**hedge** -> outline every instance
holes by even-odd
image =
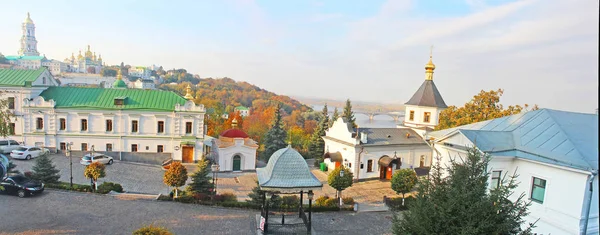
[[[398,211],[408,210],[408,206],[416,199],[412,196],[410,196],[405,198],[404,207],[402,204],[402,197],[387,198],[385,199],[385,203],[391,210]]]
[[[45,187],[49,188],[66,190],[82,192],[93,192],[93,191],[90,185],[75,184],[74,182],[73,187],[73,188],[70,187],[70,183],[68,182],[60,182],[58,183],[51,183],[45,184]],[[98,191],[97,189],[96,193],[105,194],[109,193],[111,190],[117,192],[123,192],[123,189],[121,185],[117,183],[107,182],[105,182],[98,186]]]

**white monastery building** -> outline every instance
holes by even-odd
[[[432,160],[431,148],[423,138],[424,134],[434,128],[438,123],[438,114],[447,107],[433,81],[433,72],[435,68],[431,56],[425,67],[426,71],[425,81],[405,106],[407,115],[403,125],[393,128],[354,128],[342,118],[337,119],[323,138],[325,142],[325,148],[324,161],[331,170],[343,165],[351,170],[357,180],[372,179],[390,179],[396,170],[404,168],[414,169],[418,176],[428,175]]]
[[[159,163],[170,158],[185,162],[193,162],[202,158],[205,108],[172,92],[152,90],[128,89],[119,72],[111,89],[101,88],[59,87],[56,80],[46,68],[34,70],[0,69],[0,98],[9,100],[8,108],[14,112],[16,119],[11,125],[11,133],[10,138],[28,145],[44,146],[52,149],[65,150],[68,143],[72,143],[72,151],[91,151],[92,145],[95,151],[105,153],[118,159],[154,163]],[[189,93],[185,97],[192,97]]]
[[[510,199],[514,200],[522,193],[533,202],[529,208],[530,214],[526,219],[529,224],[539,219],[533,232],[539,234],[598,234],[598,150],[598,114],[587,114],[545,109],[537,110],[443,130],[432,132],[427,135],[433,146],[434,154],[440,156],[442,166],[447,165],[451,158],[465,156],[467,147],[475,146],[484,153],[490,154],[492,158],[488,168],[490,172],[490,187],[496,187],[503,183],[501,179],[516,172],[519,185]]]

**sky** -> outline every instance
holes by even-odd
[[[61,60],[91,45],[92,50],[100,54],[107,64],[123,63],[138,66],[161,65],[166,69],[183,68],[202,77],[229,77],[239,81],[246,81],[265,89],[288,96],[391,103],[403,103],[410,99],[425,78],[424,67],[433,44],[433,61],[436,66],[434,82],[448,105],[461,106],[482,90],[505,89],[501,101],[505,106],[517,104],[537,104],[542,108],[591,113],[598,109],[598,0],[514,0],[510,1],[492,0],[292,0],[280,1],[236,0],[158,1],[110,0],[77,2],[66,0],[44,1],[3,1],[0,13],[3,17],[0,27],[0,53],[13,56],[18,51],[22,23],[29,11],[35,24],[39,51],[48,57]]]

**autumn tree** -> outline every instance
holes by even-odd
[[[355,128],[357,127],[356,122],[356,120],[354,116],[354,112],[352,110],[352,105],[350,100],[348,99],[347,99],[343,112],[342,117],[346,119],[347,122],[351,123],[352,127]]]
[[[309,156],[312,158],[320,158],[324,153],[324,141],[322,137],[325,136],[326,132],[329,128],[329,119],[327,105],[325,104],[322,111],[320,120],[315,131],[311,137],[309,148]]]
[[[265,151],[263,153],[263,159],[268,160],[273,153],[278,150],[287,147],[286,140],[287,134],[285,130],[283,129],[281,113],[281,105],[278,105],[276,111],[275,109],[275,114],[274,119],[269,130],[266,134],[264,138]]]
[[[93,162],[85,168],[84,172],[84,176],[87,178],[92,180],[94,184],[94,190],[97,190],[97,182],[99,178],[102,178],[106,176],[105,170],[105,166],[102,163],[98,162]]]
[[[187,172],[187,170],[180,162],[174,161],[170,166],[168,170],[164,173],[163,180],[163,181],[167,186],[176,188],[175,189],[175,198],[179,197],[178,196],[178,187],[184,186],[186,182],[188,177]]]
[[[500,98],[503,94],[503,89],[497,89],[499,90],[482,91],[478,94],[474,96],[472,100],[467,103],[462,107],[450,106],[441,112],[439,118],[439,123],[436,127],[436,130],[440,130],[473,123],[520,113],[522,111],[528,111],[529,105],[525,104],[524,106],[517,105],[513,106],[512,105],[505,109],[501,103],[500,105]],[[534,104],[532,110],[537,110],[538,106]]]
[[[397,170],[392,177],[391,182],[391,188],[397,193],[402,194],[402,205],[404,206],[405,193],[408,193],[412,191],[418,180],[416,173],[413,169],[404,168],[406,169]]]
[[[432,167],[428,180],[423,180],[418,184],[415,200],[408,205],[408,210],[403,212],[402,216],[393,216],[393,234],[531,234],[531,228],[535,225],[521,226],[525,223],[524,219],[529,214],[528,208],[531,203],[525,196],[524,192],[514,198],[513,193],[518,185],[516,181],[516,172],[511,175],[507,181],[504,177],[498,187],[489,190],[488,183],[489,178],[488,165],[491,155],[485,154],[475,148],[467,149],[467,155],[460,158],[450,159],[450,165],[446,168],[442,168],[439,159]],[[512,201],[507,198],[513,197]]]

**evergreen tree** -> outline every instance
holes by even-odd
[[[443,170],[438,160],[434,165],[428,180],[423,180],[419,183],[416,198],[408,207],[401,217],[394,216],[393,223],[393,234],[530,234],[534,224],[530,224],[523,229],[524,218],[529,214],[528,207],[531,202],[527,202],[523,192],[513,201],[507,199],[513,194],[513,190],[517,187],[516,174],[509,176],[509,180],[504,179],[499,187],[489,190],[488,185],[489,174],[486,170],[491,157],[486,154],[482,154],[477,148],[470,148],[466,157],[461,163],[451,159],[450,167]],[[447,171],[446,175],[441,171]]]
[[[199,170],[192,175],[192,182],[188,185],[186,190],[189,192],[210,194],[214,188],[212,181],[212,177],[208,176],[211,172],[210,164],[208,160],[205,159],[198,162],[197,166],[198,166]]]
[[[272,124],[270,130],[266,134],[264,140],[265,150],[263,153],[263,159],[268,160],[274,152],[287,146],[286,142],[287,134],[283,127],[281,113],[281,104],[279,103],[275,112],[275,117]]]
[[[60,170],[56,169],[55,165],[53,163],[48,154],[43,154],[36,159],[35,164],[32,168],[32,178],[41,182],[46,183],[57,183],[60,178],[60,173],[59,175]]]
[[[7,167],[7,172],[10,174],[20,174],[20,171],[15,169],[17,165],[15,164],[11,161],[10,161],[8,166]]]
[[[340,117],[340,115],[338,111],[337,107],[335,107],[334,110],[332,117],[329,123],[329,127],[331,127],[336,120]]]
[[[326,132],[329,128],[329,118],[328,113],[327,106],[326,103],[322,111],[320,119],[315,131],[311,137],[309,148],[309,157],[319,159],[324,153],[324,141],[321,136],[325,136]]]
[[[352,127],[355,128],[357,127],[356,122],[352,108],[351,101],[348,99],[347,98],[346,104],[344,108],[342,117],[346,119],[347,122],[351,123]]]

